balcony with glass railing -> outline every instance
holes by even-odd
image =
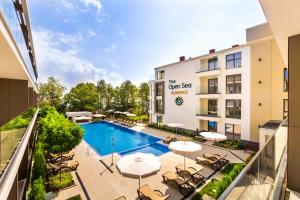
[[[33,66],[32,62],[34,62],[34,58],[32,54],[31,58],[26,44],[20,24],[20,19],[16,11],[13,2],[15,1],[7,0],[3,0],[1,1],[0,2],[0,15],[2,15],[9,28],[9,32],[10,32],[13,38],[19,52],[28,71],[32,79],[32,80],[36,81],[36,74],[34,70],[34,66]]]
[[[210,118],[220,118],[220,115],[219,117],[217,107],[213,107],[205,108],[197,107],[196,110],[196,116],[203,117],[204,117],[205,120],[207,117]]]
[[[279,126],[274,135],[272,135],[266,143],[260,150],[252,159],[246,166],[243,170],[237,177],[223,193],[219,198],[220,199],[234,200],[241,199],[248,199],[263,200],[270,199],[275,200],[280,199],[280,197],[285,178],[287,162],[287,154],[286,150],[287,140],[287,119]]]
[[[19,147],[24,136],[27,131],[31,131],[28,128],[30,124],[35,123],[37,112],[36,108],[32,108],[18,116],[13,119],[7,123],[0,127],[0,181],[2,177],[2,176],[5,172],[8,166],[12,161],[12,160],[17,148]]]

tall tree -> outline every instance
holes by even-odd
[[[62,103],[63,95],[65,88],[58,80],[53,77],[49,77],[46,83],[41,83],[38,85],[39,93],[39,105],[42,106],[54,106],[59,111]]]
[[[121,105],[121,110],[124,111],[131,111],[131,112],[135,109],[136,105],[137,95],[137,89],[136,87],[131,81],[127,80],[120,85],[119,94],[120,101]]]
[[[105,102],[105,98],[107,95],[107,90],[106,92],[107,85],[105,81],[106,80],[101,79],[103,80],[98,81],[97,84],[97,90],[99,94],[99,105],[101,109],[104,109],[106,107]]]
[[[89,111],[93,112],[98,111],[100,107],[99,102],[99,95],[97,91],[97,87],[92,83],[80,83],[71,89],[69,93],[65,95],[64,100],[68,110],[71,111]]]
[[[144,82],[140,84],[138,90],[138,103],[140,107],[141,113],[142,114],[146,114],[148,113],[149,105],[149,89],[150,91],[148,83]]]

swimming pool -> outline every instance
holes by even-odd
[[[100,122],[96,122],[84,124],[79,125],[85,130],[85,133],[83,139],[94,149],[101,155],[104,156],[110,154],[114,152],[120,153],[120,155],[125,155],[129,154],[133,152],[137,152],[152,153],[158,156],[169,151],[167,146],[157,143],[161,141],[161,138],[156,137],[140,132],[135,131],[106,121],[102,121]],[[113,139],[114,146],[112,149],[112,137]]]

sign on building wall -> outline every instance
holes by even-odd
[[[182,83],[178,82],[175,80],[169,80],[169,84],[168,87],[170,91],[171,89],[171,94],[173,95],[183,95],[188,94],[188,89],[192,88],[192,84],[190,83]],[[183,105],[184,101],[183,97],[179,96],[177,96],[175,99],[175,104],[179,106]]]

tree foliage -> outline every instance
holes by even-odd
[[[75,146],[79,144],[81,140],[83,135],[83,131],[81,127],[76,124],[73,123],[68,120],[62,115],[60,114],[56,111],[52,111],[50,110],[45,117],[40,120],[39,123],[40,128],[41,126],[43,140],[44,144],[44,148],[47,152],[52,153],[58,153],[67,152],[74,148]]]
[[[99,98],[99,94],[97,91],[97,87],[92,83],[80,83],[75,86],[76,87],[71,88],[70,93],[66,94],[64,100],[68,110],[71,111],[89,111],[93,112],[97,111],[100,107]]]
[[[49,106],[53,106],[57,109],[59,110],[61,106],[63,97],[63,93],[65,89],[65,88],[58,80],[53,77],[49,77],[46,83],[41,83],[38,85],[39,93],[39,98],[38,96],[40,106],[44,106],[48,105]]]
[[[28,199],[31,200],[44,200],[46,199],[46,195],[44,181],[41,176],[40,178],[36,179],[33,183],[32,187],[28,196]]]
[[[34,164],[33,162],[32,175],[32,181],[33,181],[41,177],[45,182],[46,174],[46,160],[45,158],[43,146],[41,141],[39,139],[36,145],[36,148],[33,156]]]

